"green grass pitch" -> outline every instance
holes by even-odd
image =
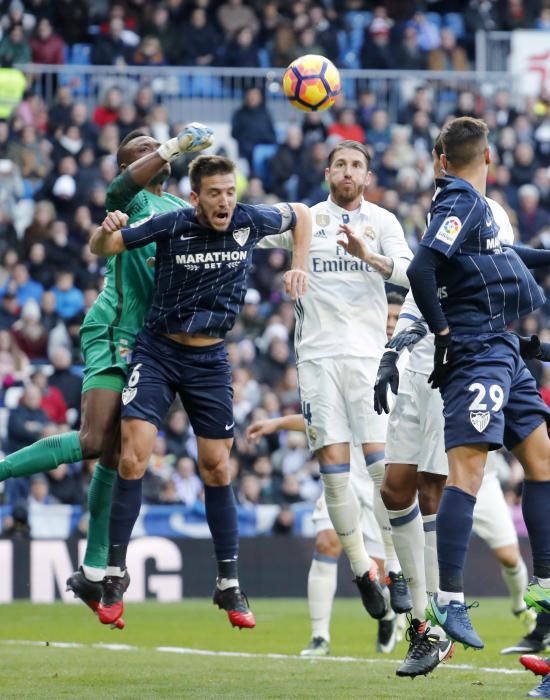
[[[500,648],[517,642],[525,633],[516,619],[510,614],[507,599],[483,599],[479,608],[472,611],[472,620],[486,643],[485,651],[477,652],[457,648],[454,658],[426,678],[400,679],[395,676],[396,663],[405,656],[407,645],[402,641],[391,656],[374,653],[376,625],[363,610],[358,600],[335,600],[332,630],[332,659],[312,660],[293,658],[308,641],[309,625],[306,600],[299,599],[260,599],[252,601],[258,624],[255,630],[233,630],[224,614],[206,600],[188,599],[179,604],[128,604],[125,614],[127,628],[121,632],[100,625],[84,604],[33,605],[25,602],[3,605],[0,617],[0,699],[83,699],[215,698],[341,698],[451,700],[521,698],[538,683],[536,677],[521,669],[516,657],[499,655]],[[102,644],[129,645],[118,649],[102,648]]]

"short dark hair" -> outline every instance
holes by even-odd
[[[134,129],[127,134],[121,142],[118,147],[116,156],[118,166],[120,167],[124,161],[125,153],[127,144],[137,138],[150,135],[144,130],[140,129]]]
[[[470,117],[460,117],[452,120],[443,128],[441,135],[443,146],[443,150],[448,162],[455,168],[461,168],[472,164],[482,156],[483,152],[488,145],[487,137],[490,129],[483,120]]]
[[[196,193],[200,192],[201,182],[203,177],[208,177],[220,174],[220,175],[235,174],[235,163],[229,158],[219,155],[201,155],[194,159],[189,166],[189,176],[192,191]]]
[[[394,304],[402,306],[405,300],[404,296],[398,292],[394,291],[389,291],[386,295],[388,305],[389,304]]]
[[[434,146],[433,149],[438,157],[439,157],[443,154],[444,150],[442,135],[442,132],[439,132],[434,142]]]
[[[338,151],[344,149],[354,149],[360,152],[365,157],[367,168],[368,170],[370,167],[371,159],[371,155],[367,147],[363,144],[357,141],[351,140],[344,140],[339,142],[333,147],[328,156],[328,166],[330,167]]]

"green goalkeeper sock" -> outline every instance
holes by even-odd
[[[116,475],[116,470],[106,468],[97,462],[88,493],[88,506],[90,516],[88,530],[87,545],[84,560],[84,568],[105,569],[107,564],[109,541],[109,523],[113,486]]]
[[[33,444],[11,454],[0,462],[0,481],[13,477],[29,476],[36,473],[48,471],[54,469],[61,464],[79,462],[82,458],[82,454],[79,435],[77,431],[73,431],[41,439]]]

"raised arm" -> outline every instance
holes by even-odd
[[[123,252],[126,248],[121,230],[127,223],[129,216],[117,210],[116,211],[108,213],[101,226],[96,229],[91,238],[90,243],[91,252],[102,257],[109,257]]]
[[[311,214],[309,209],[306,205],[299,203],[293,203],[291,206],[295,212],[296,218],[296,223],[292,230],[293,243],[291,269],[285,275],[286,292],[295,300],[307,292],[309,255],[312,233]]]

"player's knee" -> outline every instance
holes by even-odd
[[[126,449],[122,453],[119,466],[119,474],[124,479],[134,479],[141,478],[145,472],[147,464],[147,460],[141,457],[133,450]]]
[[[336,559],[339,557],[342,550],[338,537],[334,530],[323,530],[317,534],[315,549],[316,553],[328,557]]]
[[[225,486],[230,484],[231,480],[229,465],[228,461],[224,459],[220,460],[206,459],[202,459],[199,465],[199,469],[201,477],[205,485],[210,486]]]
[[[96,430],[90,427],[83,426],[80,431],[79,435],[83,459],[91,459],[98,458],[102,452],[103,444],[103,436]]]
[[[414,500],[415,494],[410,495],[409,489],[397,488],[396,485],[385,480],[382,485],[380,491],[381,497],[386,509],[393,510],[401,510],[407,508]]]

